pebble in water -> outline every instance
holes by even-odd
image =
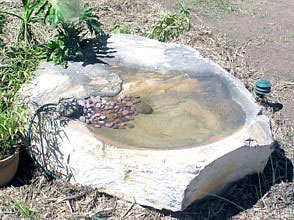
[[[130,113],[129,110],[123,110],[122,113],[124,116],[128,115]]]
[[[129,128],[133,128],[136,127],[132,124],[127,124],[125,125]]]
[[[84,115],[80,117],[80,120],[88,124],[93,124],[94,127],[99,128],[104,126],[110,128],[117,129],[134,128],[135,126],[129,122],[136,119],[133,117],[140,113],[145,114],[149,114],[153,112],[152,108],[148,105],[140,101],[140,96],[136,95],[132,96],[123,93],[116,98],[108,99],[110,98],[105,99],[99,96],[93,96],[86,98],[82,100],[78,100],[78,102],[83,108]]]
[[[151,114],[153,111],[153,109],[148,105],[142,102],[141,102],[139,103],[138,103],[135,105],[136,109],[139,113],[146,114]]]

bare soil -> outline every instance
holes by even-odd
[[[248,0],[244,1],[236,0],[233,5],[234,11],[221,16],[207,17],[198,14],[200,8],[190,5],[193,12],[192,17],[192,29],[173,41],[179,43],[185,44],[199,50],[202,55],[212,59],[242,81],[252,94],[254,84],[257,79],[264,78],[272,80],[274,89],[267,99],[268,103],[261,103],[264,113],[269,117],[276,140],[276,147],[263,173],[248,176],[233,184],[226,193],[219,196],[213,196],[206,200],[194,203],[184,211],[176,213],[164,210],[162,211],[140,206],[135,203],[130,203],[99,193],[99,189],[70,184],[60,180],[46,180],[22,150],[21,164],[15,178],[9,186],[0,189],[0,219],[122,219],[159,219],[163,220],[178,219],[255,219],[294,219],[294,189],[293,178],[294,142],[293,138],[294,128],[290,125],[294,120],[291,114],[293,94],[294,80],[291,76],[293,64],[293,41],[292,34],[294,29],[292,25],[294,4],[285,0]],[[152,26],[167,10],[176,11],[171,5],[177,1],[154,0],[153,2],[145,0],[91,0],[90,3],[97,6],[97,11],[106,32],[111,32],[112,26],[118,23],[131,28],[134,34],[145,36]],[[5,30],[5,39],[9,45],[17,29],[17,21],[11,19]],[[20,7],[13,0],[5,0],[5,7],[14,9]],[[284,107],[281,112],[275,107],[274,103],[282,103]]]
[[[199,18],[213,30],[217,33],[225,35],[237,45],[247,43],[246,51],[244,57],[251,68],[262,71],[258,78],[270,80],[274,86],[280,83],[290,82],[290,84],[294,83],[294,21],[294,2],[286,0],[245,0],[237,0],[232,2],[233,11],[224,15],[211,17],[203,16],[196,4],[186,1],[188,6],[197,17],[192,16],[192,23],[199,22]],[[281,102],[284,106],[282,112],[287,122],[293,124],[294,122],[294,90],[288,88],[281,91]],[[175,0],[166,1],[162,0],[157,0],[154,2],[158,2],[164,7],[169,10],[176,11],[174,5],[179,2]]]

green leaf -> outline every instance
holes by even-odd
[[[57,25],[59,22],[60,21],[59,18],[58,14],[54,14],[52,19],[52,23],[54,26],[58,26]]]

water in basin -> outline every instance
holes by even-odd
[[[132,95],[140,95],[142,101],[150,105],[153,109],[153,114],[139,114],[132,123],[136,126],[131,129],[110,129],[105,127],[94,130],[96,137],[106,143],[120,147],[155,149],[170,149],[187,148],[199,146],[217,141],[232,134],[242,127],[245,121],[245,114],[240,105],[230,98],[229,91],[224,81],[217,76],[198,78],[187,76],[181,73],[168,73],[149,72],[127,72],[121,75],[124,80],[122,92]]]

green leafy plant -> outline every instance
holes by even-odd
[[[74,0],[74,4],[70,4],[68,0],[63,2],[61,5],[61,1],[56,0],[49,9],[45,17],[45,21],[51,21],[53,25],[57,26],[57,34],[55,37],[55,39],[49,42],[46,48],[47,60],[52,61],[63,66],[63,67],[67,67],[68,61],[83,56],[82,47],[86,41],[85,37],[87,33],[84,27],[87,27],[88,31],[91,35],[95,35],[95,36],[98,41],[103,33],[101,28],[102,24],[98,21],[99,17],[93,13],[95,8],[89,8],[89,5],[87,3],[80,9],[78,0]],[[71,10],[76,12],[74,14],[66,12]]]
[[[47,58],[48,61],[53,61],[53,62],[66,68],[67,66],[68,61],[74,59],[83,55],[82,51],[81,50],[81,45],[83,42],[83,37],[84,35],[81,27],[77,25],[73,25],[69,23],[63,23],[60,28],[59,27],[58,33],[55,39],[49,42],[46,48]]]
[[[152,28],[148,35],[149,39],[150,38],[158,39],[160,41],[165,42],[171,39],[177,38],[184,30],[190,31],[190,10],[182,3],[180,3],[180,9],[178,13],[176,14],[166,13]]]
[[[121,25],[122,24],[115,24],[112,28],[113,33],[117,33],[128,34],[132,34],[133,32],[129,27]]]
[[[30,210],[27,206],[26,202],[20,202],[16,201],[18,202],[12,202],[14,203],[8,206],[9,209],[13,209],[15,211],[19,213],[20,217],[27,219],[33,219],[35,220],[40,219],[39,217],[35,215],[33,211]]]
[[[9,107],[6,106],[8,105],[3,105],[3,103],[0,103],[0,159],[2,159],[13,154],[18,147],[20,146],[21,140],[20,136],[24,136],[25,130],[24,121],[26,117],[26,112],[25,108],[21,106],[9,105]]]
[[[17,18],[21,21],[17,34],[16,39],[16,45],[18,45],[21,38],[22,40],[23,38],[25,45],[26,45],[30,44],[33,40],[34,30],[43,36],[45,36],[41,30],[35,25],[35,23],[41,21],[42,17],[37,16],[42,8],[43,3],[48,1],[41,0],[37,0],[33,1],[29,0],[22,0],[23,12],[18,14],[18,13],[12,11],[0,10],[0,14],[4,14],[13,16]],[[36,11],[39,7],[39,11],[37,13]]]
[[[25,122],[27,119],[27,114],[25,108],[17,98],[16,95],[21,86],[32,77],[32,72],[36,69],[41,59],[45,56],[41,49],[32,47],[26,47],[24,48],[11,48],[11,51],[3,50],[1,56],[4,58],[0,67],[0,140],[0,160],[12,154],[19,146],[21,138],[24,134]]]

